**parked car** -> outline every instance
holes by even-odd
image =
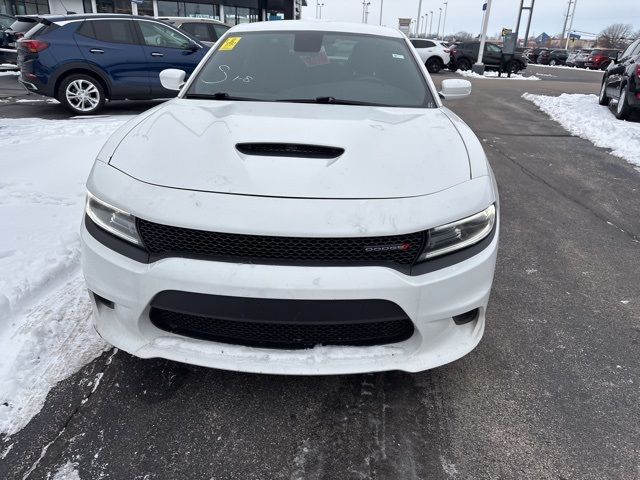
[[[564,65],[568,57],[568,52],[562,49],[550,50],[552,51],[546,50],[542,51],[538,57],[537,63],[541,64],[554,66],[557,65]]]
[[[600,92],[599,101],[600,105],[607,106],[612,99],[617,101],[615,112],[616,118],[627,120],[634,111],[640,111],[640,39],[638,39],[622,52],[617,59],[610,63],[604,74]]]
[[[220,38],[223,36],[230,27],[222,22],[216,20],[205,18],[183,17],[158,17],[158,19],[169,23],[186,32],[204,44],[210,47]]]
[[[498,241],[498,195],[496,183],[480,141],[463,121],[442,105],[441,101],[469,96],[471,83],[463,79],[444,79],[440,93],[417,59],[407,38],[397,29],[361,24],[280,21],[239,24],[226,34],[187,81],[184,70],[168,69],[160,74],[166,88],[182,90],[178,97],[138,116],[111,137],[100,152],[87,182],[88,193],[81,234],[83,272],[93,305],[93,322],[99,334],[108,342],[140,358],[160,357],[221,369],[278,374],[341,374],[389,370],[420,371],[454,361],[471,351],[481,339],[494,272]],[[353,45],[345,60],[328,57],[334,43]]]
[[[464,42],[456,47],[451,49],[451,56],[450,69],[470,70],[473,64],[477,62],[479,50],[480,41],[473,41],[471,42]],[[503,64],[504,58],[501,47],[492,43],[485,43],[483,58],[483,62],[487,68],[496,70],[505,67]],[[511,72],[515,73],[526,68],[528,63],[526,57],[521,53],[516,53],[511,62]]]
[[[585,68],[585,64],[592,50],[590,49],[584,49],[575,53],[575,56],[571,57],[567,59],[566,65],[579,68]]]
[[[13,21],[8,27],[3,30],[2,39],[0,46],[0,63],[17,65],[17,57],[16,42],[21,38],[32,28],[38,23],[39,19],[37,16],[27,15],[22,15],[13,17]]]
[[[617,55],[621,52],[618,50],[595,49],[591,51],[584,64],[586,68],[594,70],[605,70],[617,57]]]
[[[529,50],[526,55],[530,63],[538,63],[538,58],[542,52],[548,52],[548,49],[544,48],[534,48],[530,50]]]
[[[159,74],[163,69],[175,67],[191,73],[206,53],[207,47],[180,30],[163,22],[151,18],[126,15],[107,14],[103,15],[76,15],[43,18],[38,26],[29,31],[18,43],[19,81],[30,91],[55,98],[75,114],[94,114],[102,108],[106,100],[163,98],[175,96],[175,92],[167,90],[160,83]]]
[[[437,73],[450,63],[450,49],[443,42],[436,40],[413,38],[409,40],[415,48],[430,74]]]

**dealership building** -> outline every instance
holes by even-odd
[[[187,1],[177,0],[136,0],[135,4],[129,0],[0,0],[0,13],[14,15],[84,13],[118,13],[131,14],[136,7],[139,15],[160,16],[184,16],[210,18],[220,20],[230,25],[267,20],[299,19],[301,14],[301,7],[307,4],[305,0],[191,0]]]

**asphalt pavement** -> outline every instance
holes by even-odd
[[[640,478],[640,281],[640,173],[624,161],[568,133],[520,95],[525,92],[558,95],[562,93],[597,93],[601,77],[595,73],[543,68],[550,76],[537,81],[472,80],[474,92],[470,98],[446,104],[474,129],[483,142],[498,181],[501,197],[501,246],[484,339],[473,353],[452,364],[419,374],[397,372],[363,375],[315,377],[288,377],[235,373],[190,366],[163,360],[142,360],[111,350],[51,391],[43,410],[19,434],[1,440],[0,452],[14,445],[0,462],[0,479],[48,479],[64,462],[76,462],[81,479],[494,479],[636,480]],[[0,103],[0,117],[17,116],[64,117],[60,106],[41,102],[21,103]],[[106,109],[105,114],[143,110],[148,104],[135,103]],[[436,83],[454,74],[436,75]],[[102,379],[93,392],[95,378]]]

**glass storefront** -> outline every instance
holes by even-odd
[[[46,14],[50,13],[49,3],[48,0],[0,0],[0,13],[11,15],[23,15]]]
[[[224,12],[225,18],[224,23],[231,25],[235,25],[243,23],[250,23],[259,21],[259,11],[256,9],[240,7],[236,7],[224,5]]]
[[[100,13],[113,13],[130,14],[132,13],[131,2],[130,0],[96,0],[97,12]],[[144,0],[143,3],[137,6],[138,14],[141,15],[154,16],[153,4],[153,0]]]
[[[183,17],[188,17],[209,18],[217,20],[220,20],[220,6],[207,3],[200,3],[162,0],[158,0],[158,16]]]

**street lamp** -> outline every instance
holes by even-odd
[[[367,23],[368,12],[368,8],[371,3],[370,1],[364,0],[363,1],[363,8],[362,23]]]
[[[439,11],[439,13],[438,26],[436,34],[436,39],[439,38],[440,34],[440,27],[442,15],[442,9],[440,6]]]
[[[319,19],[322,19],[322,9],[325,5],[324,3],[320,3],[318,4],[319,10]]]
[[[423,30],[420,34],[424,37],[426,37],[427,31],[427,23],[428,15],[426,12],[423,16]]]
[[[445,28],[447,13],[447,9],[448,3],[446,0],[443,4],[445,8],[442,30],[442,35],[441,39],[444,40],[445,32]]]
[[[421,12],[422,4],[422,0],[419,0],[418,11],[418,13],[416,19],[417,25],[416,23],[416,28],[415,33],[416,31],[416,36],[419,36],[420,26]]]
[[[430,11],[430,19],[429,32],[429,36],[431,36],[432,32],[433,16],[434,12],[432,11]]]
[[[380,9],[380,17],[379,24],[382,25],[383,19],[383,12],[384,0],[381,0]]]

